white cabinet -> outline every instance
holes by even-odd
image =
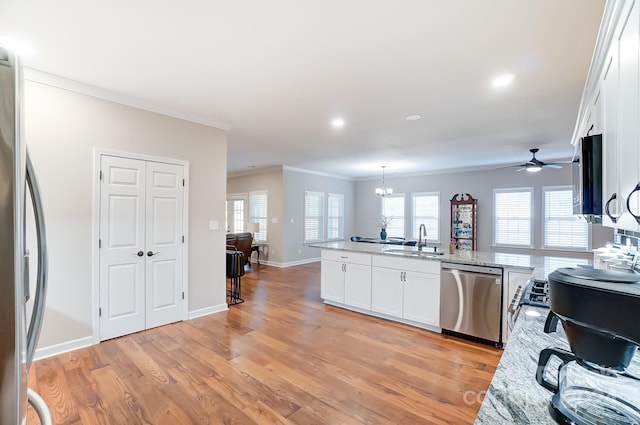
[[[634,218],[627,209],[626,202],[627,198],[640,179],[640,123],[638,119],[640,115],[640,3],[636,2],[619,3],[619,19],[610,26],[612,32],[610,37],[611,41],[603,62],[599,88],[601,96],[603,147],[603,204],[612,216],[617,217],[617,223],[605,214],[602,221],[605,226],[637,231],[640,227]],[[640,209],[640,196],[636,194],[631,197],[631,211],[638,215]],[[600,37],[607,38],[607,34],[600,34]]]
[[[321,257],[321,297],[325,300],[368,310],[371,308],[371,255],[367,254],[333,250],[323,250]]]
[[[626,199],[638,182],[638,176],[640,153],[640,125],[638,117],[640,116],[640,39],[640,7],[639,2],[635,2],[629,14],[629,18],[623,24],[618,41],[619,75],[619,93],[618,114],[619,118],[618,145],[618,159],[617,170],[619,174],[620,191],[626,206]],[[618,222],[618,227],[629,230],[637,230],[638,226],[634,218],[627,210],[620,218]],[[638,196],[634,194],[631,210],[638,215]]]
[[[615,218],[621,215],[623,208],[621,201],[622,197],[620,193],[618,166],[618,146],[617,139],[618,127],[619,71],[617,45],[611,47],[609,57],[604,70],[602,82],[602,96],[603,144],[602,148],[603,158],[603,206],[608,209],[610,214]],[[616,225],[608,215],[603,214],[603,225],[612,227]]]
[[[382,256],[373,256],[372,263],[372,311],[386,315],[436,327],[439,327],[440,262],[427,260],[399,258]]]

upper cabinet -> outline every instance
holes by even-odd
[[[591,134],[603,132],[603,202],[607,216],[603,217],[603,223],[607,226],[636,231],[640,231],[640,225],[633,215],[640,215],[640,194],[634,191],[640,179],[640,0],[629,0],[617,2],[607,2],[593,60],[587,81],[577,127],[573,139],[574,144],[592,128]]]

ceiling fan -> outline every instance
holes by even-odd
[[[537,148],[533,148],[529,150],[532,154],[532,158],[528,161],[522,164],[513,165],[508,167],[521,167],[517,171],[525,170],[529,172],[536,172],[540,171],[544,167],[553,168],[557,169],[562,168],[561,164],[566,164],[571,162],[543,162],[536,158],[536,153],[540,150]]]

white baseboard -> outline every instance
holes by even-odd
[[[220,304],[215,306],[208,307],[201,309],[190,311],[188,314],[188,320],[194,319],[200,317],[228,310],[228,306],[225,302],[224,304]]]
[[[296,266],[306,264],[318,262],[322,261],[320,257],[316,257],[318,258],[313,258],[300,260],[291,262],[284,263],[268,262],[263,262],[260,264],[265,264],[271,266],[273,266],[279,268],[284,268]]]
[[[40,360],[46,358],[94,345],[93,336],[85,337],[66,342],[45,347],[37,348],[34,357],[34,361]]]
[[[94,338],[94,335],[85,337],[65,342],[44,347],[37,348],[34,357],[34,361],[43,359],[79,349],[88,347],[100,343],[99,338]],[[228,305],[225,303],[214,306],[189,312],[188,320],[203,316],[228,310]]]

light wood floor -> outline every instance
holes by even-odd
[[[501,354],[501,350],[325,305],[320,300],[320,265],[316,263],[283,269],[258,264],[242,278],[244,303],[230,307],[229,311],[157,328],[104,342],[99,345],[35,362],[31,368],[29,383],[50,405],[55,425],[90,424],[336,424],[464,424],[473,422]],[[30,408],[29,425],[39,423]]]

